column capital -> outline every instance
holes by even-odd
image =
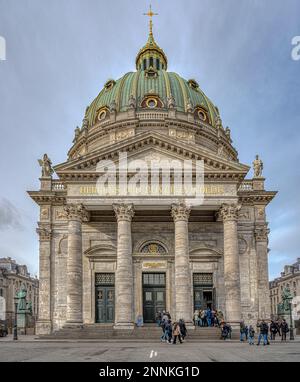
[[[83,204],[69,204],[64,206],[64,210],[66,213],[68,220],[78,220],[82,222],[85,222],[89,220],[89,214]]]
[[[180,203],[178,204],[172,204],[171,214],[174,220],[174,222],[179,221],[188,221],[191,209],[184,203]]]
[[[127,221],[131,222],[132,219],[134,215],[134,208],[133,204],[113,204],[113,206],[112,206],[116,216],[118,222],[121,221]]]
[[[231,204],[222,204],[221,209],[220,207],[219,214],[221,218],[222,218],[224,222],[229,221],[237,221],[238,219],[238,213],[241,208],[241,205],[233,203]]]
[[[256,228],[254,232],[256,241],[268,241],[268,234],[270,233],[270,229],[268,228],[266,224],[265,224],[254,227]]]
[[[50,241],[51,239],[51,235],[52,231],[50,226],[49,224],[45,225],[46,224],[40,224],[39,222],[37,230],[36,231],[39,236],[39,240],[42,241]]]

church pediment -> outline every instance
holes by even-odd
[[[150,162],[153,160],[180,160],[178,161],[190,160],[194,162],[199,159],[204,161],[205,177],[217,178],[221,176],[222,178],[242,180],[249,170],[248,166],[232,161],[223,158],[206,149],[195,144],[188,144],[155,132],[146,132],[132,137],[125,141],[109,146],[104,147],[99,150],[78,159],[69,161],[54,167],[56,172],[62,180],[74,179],[79,176],[86,178],[96,176],[96,172],[97,164],[102,160],[110,160],[117,164],[119,160],[119,153],[127,153],[128,162],[140,159]]]

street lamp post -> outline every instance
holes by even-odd
[[[13,340],[18,340],[18,335],[17,320],[17,316],[18,302],[18,298],[16,297],[14,298],[15,310],[15,316],[14,323],[13,336]]]
[[[292,304],[291,299],[289,304],[290,312],[290,340],[294,340],[293,326],[292,313]]]

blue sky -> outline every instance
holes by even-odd
[[[0,256],[10,256],[28,265],[33,274],[38,273],[38,240],[35,230],[39,210],[27,195],[26,190],[38,189],[40,170],[37,160],[47,151],[54,164],[63,162],[71,145],[75,127],[81,123],[86,107],[100,91],[108,78],[118,78],[126,72],[134,70],[134,61],[137,52],[147,39],[148,21],[142,14],[148,10],[149,1],[138,0],[0,0],[0,35],[7,40],[7,61],[0,61],[0,165],[1,177],[0,200]],[[264,162],[267,189],[280,192],[268,208],[267,212],[271,230],[269,246],[271,250],[269,259],[271,279],[279,274],[284,264],[293,262],[299,256],[300,240],[299,166],[300,155],[300,62],[291,59],[291,39],[300,34],[300,1],[294,0],[152,0],[152,8],[160,14],[154,19],[154,32],[156,40],[165,51],[169,60],[169,70],[177,72],[185,78],[195,78],[205,92],[219,108],[224,125],[231,128],[233,141],[242,163],[251,164],[256,153],[260,154]]]

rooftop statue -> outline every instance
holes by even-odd
[[[52,163],[47,154],[44,154],[43,159],[39,159],[38,162],[39,164],[42,168],[42,177],[51,177],[54,171],[52,168]]]
[[[79,127],[77,126],[75,130],[74,129],[75,136],[73,142],[74,144],[76,142],[79,136],[81,131]]]
[[[132,109],[136,107],[136,100],[134,96],[132,94],[129,99],[128,104],[129,108],[133,108]]]
[[[190,98],[188,98],[186,106],[187,112],[191,113],[193,112],[193,108],[192,103]]]
[[[255,178],[260,178],[262,177],[263,163],[261,159],[260,160],[259,155],[256,155],[256,158],[253,163],[254,175]]]
[[[168,97],[167,101],[168,107],[169,108],[171,109],[175,107],[175,99],[173,95],[172,94]]]

